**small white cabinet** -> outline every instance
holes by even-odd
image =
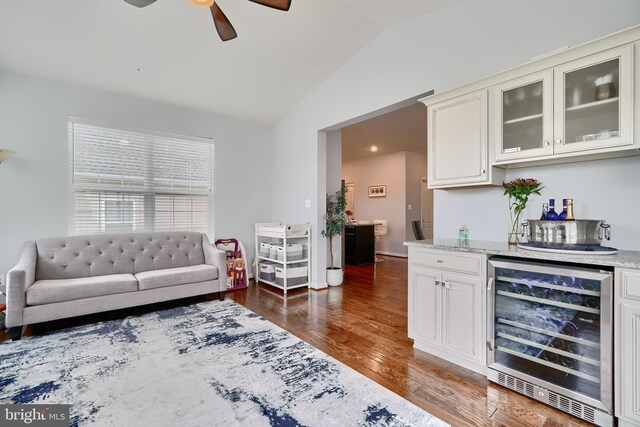
[[[428,188],[441,188],[491,184],[495,184],[503,178],[501,176],[493,177],[493,171],[489,169],[488,144],[488,111],[487,90],[480,90],[429,105],[429,98],[422,100],[428,107],[428,184]]]
[[[483,255],[454,253],[409,247],[409,286],[408,329],[409,337],[414,339],[414,347],[478,372],[486,373],[484,345],[485,339],[485,304],[484,281],[486,259]]]
[[[311,247],[310,242],[311,229],[309,224],[255,223],[255,246],[256,250],[255,265],[255,280],[257,286],[261,282],[283,290],[285,297],[288,290],[310,286],[310,264],[311,256],[310,251]]]
[[[493,116],[495,144],[495,161],[506,161],[516,159],[553,155],[553,73],[550,69],[541,72],[514,79],[494,87],[492,91],[493,99]]]
[[[616,359],[614,364],[615,376],[615,397],[616,407],[615,414],[619,419],[619,426],[640,426],[640,270],[624,269],[616,269],[616,287],[615,296],[616,302],[614,311],[616,317],[614,339]]]

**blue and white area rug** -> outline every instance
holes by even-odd
[[[0,343],[0,403],[54,403],[71,404],[72,425],[156,426],[447,426],[445,423],[315,348],[236,303],[226,300],[209,302],[58,331],[49,335],[24,338],[20,341]]]

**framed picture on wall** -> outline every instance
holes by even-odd
[[[368,191],[369,197],[386,197],[386,185],[379,185],[377,186],[370,186],[368,187]]]

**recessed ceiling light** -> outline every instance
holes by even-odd
[[[370,147],[369,150],[369,151],[373,152],[377,152],[378,151],[378,147],[374,145]]]
[[[135,70],[136,72],[140,72],[142,71],[142,67],[138,67],[140,66],[136,67],[135,66]]]

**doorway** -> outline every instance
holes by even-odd
[[[433,238],[433,190],[428,188],[427,178],[421,178],[421,226],[425,239],[429,240]]]

